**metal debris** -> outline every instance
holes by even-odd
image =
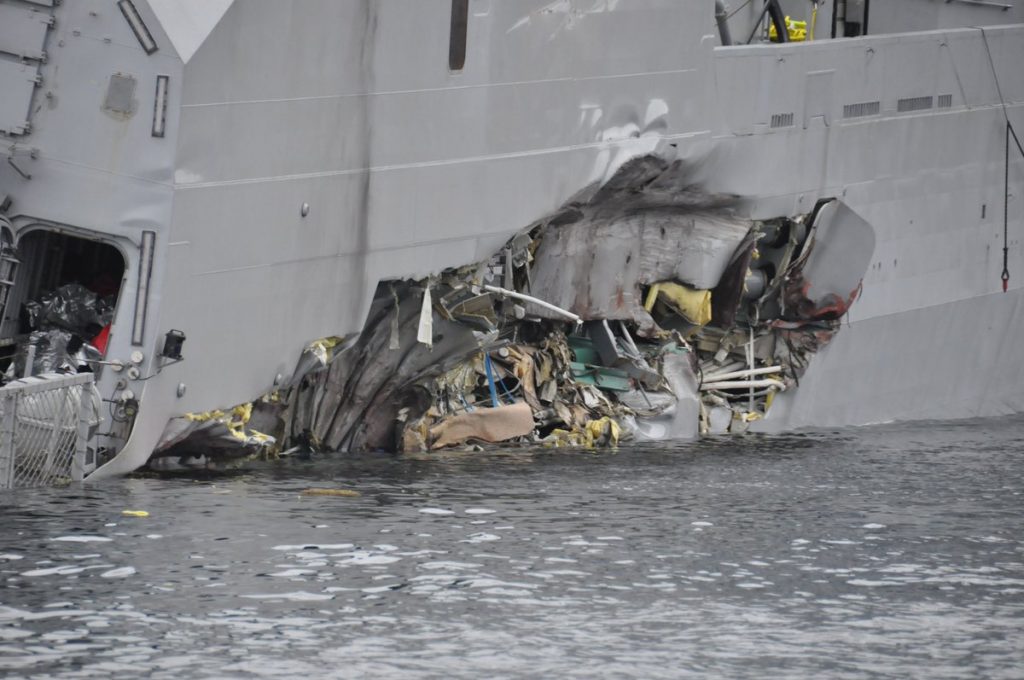
[[[684,166],[649,156],[626,165],[610,182],[585,194],[551,218],[520,233],[488,262],[442,272],[426,281],[382,281],[362,334],[345,343],[335,338],[310,348],[293,380],[253,406],[282,449],[429,451],[452,447],[536,445],[583,447],[614,446],[624,439],[691,439],[703,434],[742,432],[769,412],[774,395],[796,387],[811,358],[839,329],[839,320],[856,297],[875,244],[871,227],[838,201],[823,202],[813,214],[758,221],[739,216],[736,197],[708,195],[689,183]]]

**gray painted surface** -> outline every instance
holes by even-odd
[[[488,257],[511,234],[550,214],[583,188],[608,179],[629,159],[654,151],[695,166],[706,191],[745,196],[743,209],[750,218],[807,213],[821,197],[840,197],[875,228],[877,242],[861,300],[852,309],[854,324],[892,322],[892,348],[845,379],[864,380],[874,387],[875,405],[928,418],[1000,412],[1017,397],[1017,383],[1001,377],[964,380],[956,398],[909,409],[897,392],[891,362],[906,362],[917,346],[902,314],[957,304],[966,329],[1012,312],[1016,293],[992,296],[999,288],[1004,117],[1000,89],[1009,116],[1024,131],[1024,26],[985,29],[1000,87],[997,89],[982,33],[974,28],[785,45],[719,48],[712,2],[473,0],[466,68],[448,72],[448,0],[134,1],[159,49],[147,56],[112,1],[78,0],[57,7],[42,83],[33,96],[33,132],[0,143],[0,192],[14,199],[9,215],[20,235],[40,226],[58,226],[115,243],[129,261],[111,342],[110,356],[126,359],[130,346],[141,232],[157,232],[154,272],[143,347],[142,377],[130,386],[143,404],[130,444],[103,473],[121,472],[142,464],[157,443],[169,417],[256,398],[290,373],[306,343],[322,336],[355,332],[362,325],[376,282],[428,273]],[[841,375],[850,370],[856,336],[846,328],[814,364],[814,375],[829,376],[796,394],[785,421],[808,424],[823,408],[836,422],[865,422],[867,408],[850,406]],[[134,114],[110,115],[102,107],[111,74],[128,73],[138,81]],[[164,333],[174,327],[186,333],[185,362],[162,368],[154,358]],[[170,76],[167,135],[152,137],[153,96],[157,75]],[[899,99],[951,95],[951,107],[900,112]],[[913,5],[925,13],[936,1],[871,2],[872,27],[885,5]],[[992,14],[976,8],[936,8],[970,23]],[[1017,236],[1010,244],[1014,291],[1024,270]],[[844,117],[847,105],[878,101],[876,115]],[[1024,230],[1021,207],[1011,202],[1011,235]],[[1011,168],[1014,195],[1022,194],[1024,163]],[[34,177],[29,182],[5,162],[10,155]],[[924,373],[915,376],[922,391],[942,380]],[[115,395],[113,372],[102,376],[104,396]],[[991,21],[1022,21],[1020,6]],[[954,337],[969,352],[970,333]],[[982,404],[981,410],[962,414],[963,404]]]

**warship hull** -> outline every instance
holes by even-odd
[[[311,0],[267,3],[242,0],[85,0],[60,4],[39,0],[0,0],[0,92],[10,93],[0,121],[0,185],[6,238],[22,260],[7,301],[3,336],[18,336],[19,307],[41,291],[56,243],[111,271],[119,284],[98,388],[117,416],[102,445],[111,457],[92,477],[129,472],[145,464],[175,419],[250,401],[287,382],[310,341],[359,332],[381,281],[420,278],[487,259],[516,233],[559,211],[585,188],[602,185],[633,159],[654,155],[687,164],[693,180],[709,193],[739,197],[739,213],[752,220],[811,213],[824,200],[839,199],[874,229],[874,246],[858,297],[833,340],[815,356],[796,389],[781,393],[754,429],[767,430],[999,415],[1024,410],[1024,314],[1020,284],[1024,274],[1024,158],[1007,152],[1009,126],[1024,131],[1024,14],[1020,5],[873,2],[868,35],[776,44],[723,45],[713,4],[658,0],[470,1],[460,24],[451,1]],[[731,16],[734,36],[759,27],[758,6]],[[823,2],[821,26],[836,26],[835,6]],[[811,3],[782,3],[803,16]]]

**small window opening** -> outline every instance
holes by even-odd
[[[109,244],[55,232],[41,230],[28,233],[17,244],[17,270],[14,275],[14,284],[0,323],[0,368],[9,380],[25,376],[29,345],[34,345],[32,374],[55,371],[96,371],[100,365],[88,363],[105,356],[125,272],[125,262],[119,250]]]
[[[466,59],[469,8],[469,0],[452,0],[449,54],[449,70],[454,71],[461,71],[464,67]]]

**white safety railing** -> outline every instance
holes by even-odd
[[[93,375],[88,373],[74,375],[46,374],[12,382],[0,388],[0,489],[35,487],[61,484],[82,479],[95,468],[95,453],[87,448],[90,430],[99,423],[97,405],[94,401]]]

